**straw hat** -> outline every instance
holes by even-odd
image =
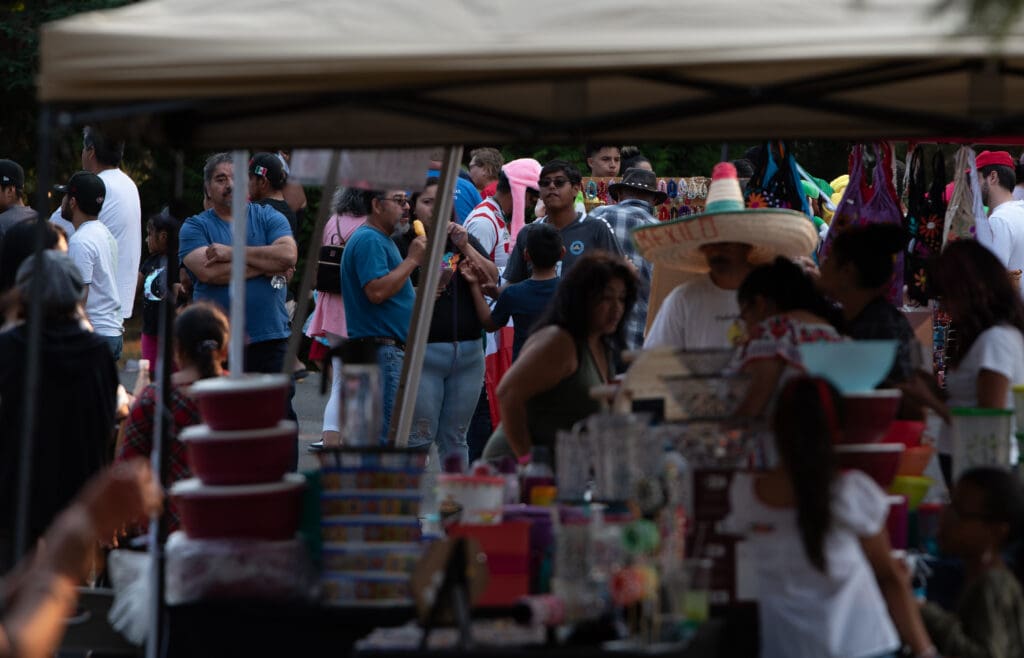
[[[709,269],[705,258],[698,248],[705,245],[719,243],[745,243],[754,247],[750,255],[751,263],[769,262],[779,255],[792,258],[811,255],[818,243],[818,235],[811,220],[803,213],[785,209],[745,209],[735,167],[726,161],[715,166],[708,194],[704,213],[665,223],[639,227],[632,232],[633,240],[642,256],[650,262],[685,271],[705,272]]]

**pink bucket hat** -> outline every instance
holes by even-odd
[[[513,205],[512,219],[510,225],[510,234],[513,242],[525,223],[525,195],[527,188],[537,190],[539,177],[542,166],[537,160],[530,158],[523,158],[509,162],[502,166],[502,170],[510,183]]]

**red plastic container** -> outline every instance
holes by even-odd
[[[908,523],[909,515],[907,501],[906,497],[899,495],[888,495],[889,503],[889,513],[887,519],[887,529],[891,545],[895,549],[906,550],[908,546]]]
[[[293,539],[298,529],[300,520],[301,498],[305,483],[303,476],[293,473],[274,483],[268,484],[229,486],[204,485],[197,477],[177,482],[171,488],[170,494],[177,506],[180,516],[182,527],[188,536],[195,539],[236,538],[271,540]]]
[[[926,427],[926,423],[922,421],[915,421],[895,420],[891,424],[889,429],[883,437],[880,442],[885,443],[902,443],[909,448],[920,446],[923,433]]]
[[[872,443],[868,444],[846,444],[835,447],[840,468],[860,470],[872,477],[883,489],[887,489],[896,476],[902,453],[905,448],[902,444],[889,444]]]
[[[489,577],[488,584],[476,606],[506,606],[514,604],[521,598],[529,594],[530,577],[529,566],[530,559],[529,544],[530,523],[521,521],[511,522],[507,521],[496,525],[452,525],[446,530],[448,537],[472,537],[480,543],[481,550],[486,554]]]
[[[845,411],[845,420],[841,442],[847,444],[862,444],[879,442],[888,431],[899,409],[902,393],[897,389],[883,389],[862,393],[843,394],[843,403]]]
[[[900,464],[898,468],[897,475],[906,476],[919,476],[923,475],[935,452],[935,447],[930,445],[920,445],[918,446],[906,447],[901,457]]]
[[[282,374],[261,374],[236,377],[220,377],[201,380],[191,386],[191,393],[196,398],[203,420],[213,430],[226,431],[275,427],[284,417],[290,379]]]
[[[274,427],[266,429],[223,431],[212,430],[208,425],[193,426],[183,430],[179,438],[185,445],[188,459],[192,473],[207,485],[226,485],[268,483],[278,482],[291,468],[297,437],[297,424],[293,421],[281,421]]]

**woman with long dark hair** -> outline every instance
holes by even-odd
[[[939,397],[930,368],[922,369],[916,364],[930,363],[930,356],[926,360],[907,317],[886,299],[895,270],[895,256],[905,249],[908,241],[906,231],[899,226],[875,224],[848,228],[835,238],[830,256],[822,265],[818,284],[822,291],[840,305],[843,318],[843,333],[856,340],[896,340],[898,345],[894,363],[880,388],[900,388],[904,393],[900,418],[923,419],[923,407],[927,406],[948,419],[948,414]]]
[[[408,446],[425,449],[435,442],[441,460],[455,454],[466,467],[469,462],[467,434],[484,381],[485,367],[482,337],[483,328],[476,313],[470,285],[457,271],[464,267],[474,267],[488,283],[497,281],[497,270],[481,243],[453,220],[448,226],[445,250],[445,260],[451,269],[443,271],[433,310]],[[419,219],[433,240],[433,207],[439,189],[438,178],[427,178],[424,188],[410,197],[410,224]],[[416,232],[412,230],[393,238],[404,257]],[[421,285],[420,267],[412,276],[413,285]]]
[[[582,256],[562,278],[550,305],[498,387],[502,421],[484,449],[484,459],[493,460],[509,454],[524,458],[535,445],[553,446],[556,431],[569,429],[578,421],[600,410],[600,403],[590,396],[591,387],[609,383],[615,374],[615,344],[620,346],[625,319],[636,300],[637,287],[635,274],[622,258],[602,251]]]
[[[169,437],[170,443],[169,473],[162,486],[169,488],[174,482],[191,477],[184,446],[177,438],[183,429],[202,422],[197,403],[189,393],[189,386],[200,380],[224,375],[221,364],[227,359],[229,328],[227,317],[215,305],[200,302],[191,305],[174,319],[174,354],[178,370],[171,375],[172,388],[169,409],[171,420]],[[157,401],[157,384],[153,383],[145,387],[134,402],[125,423],[123,444],[118,447],[116,461],[124,461],[140,456],[148,458],[151,451]],[[168,502],[169,526],[171,530],[178,529],[178,518],[173,502]]]
[[[737,291],[741,317],[747,329],[747,339],[739,355],[740,369],[752,379],[750,387],[737,413],[748,418],[770,415],[773,401],[784,383],[790,378],[804,371],[798,345],[810,342],[837,342],[843,340],[835,325],[838,320],[837,311],[816,289],[811,279],[800,266],[781,256],[771,263],[757,267],[750,272]]]
[[[1001,409],[1013,408],[1012,385],[1024,382],[1024,305],[1003,264],[985,247],[973,240],[960,240],[947,246],[932,267],[931,278],[943,306],[950,316],[953,336],[946,346],[947,371],[945,380],[949,407],[971,407]],[[947,426],[940,437],[938,447],[948,481],[952,446],[951,428]]]
[[[889,505],[885,493],[861,471],[838,471],[832,445],[843,424],[842,400],[834,388],[822,378],[798,377],[784,385],[776,407],[773,426],[779,465],[764,474],[736,474],[730,490],[730,515],[724,523],[729,530],[748,537],[756,560],[761,656],[768,658],[806,658],[891,655],[900,646],[900,638],[918,655],[935,655],[901,566],[893,559],[886,527]]]

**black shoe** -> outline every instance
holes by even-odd
[[[319,440],[308,445],[307,450],[314,453],[322,451],[325,448],[323,440]]]
[[[301,369],[293,372],[292,376],[293,380],[297,382],[303,380],[308,377],[310,373],[308,369]]]

